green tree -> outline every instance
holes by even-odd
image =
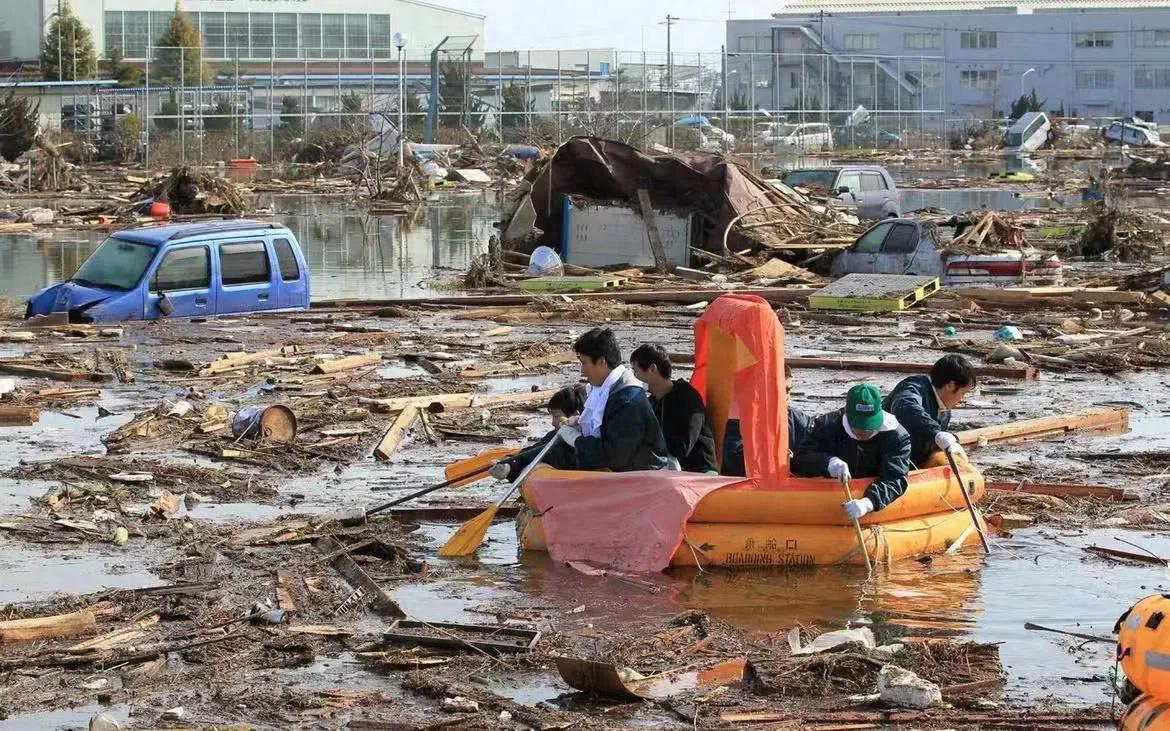
[[[72,11],[70,4],[66,0],[49,26],[42,43],[40,58],[40,67],[43,80],[71,80],[95,78],[97,69],[97,58],[93,39],[90,30]]]
[[[129,162],[138,159],[144,125],[141,117],[135,114],[118,117],[112,142],[112,151],[117,161],[122,162]]]
[[[178,127],[178,121],[179,107],[174,89],[170,89],[168,98],[161,103],[159,111],[159,116],[155,118],[154,122],[155,128],[161,131],[175,131]]]
[[[528,99],[525,87],[511,83],[502,89],[501,95],[502,103],[502,126],[506,128],[525,126],[527,115],[534,111],[535,103],[533,99]]]
[[[181,83],[187,86],[197,86],[203,83],[211,84],[215,79],[214,72],[203,63],[202,41],[198,30],[176,0],[173,15],[167,31],[157,39],[155,61],[151,68],[151,76],[165,83],[177,84]]]
[[[124,55],[120,47],[116,46],[110,50],[107,59],[108,75],[118,81],[118,85],[122,87],[132,87],[141,85],[143,78],[143,71],[135,65],[124,62]]]
[[[211,115],[204,118],[204,126],[207,131],[224,131],[230,129],[232,125],[232,117],[233,111],[230,102],[226,99],[220,99],[216,103]]]
[[[483,103],[470,92],[470,75],[466,64],[450,62],[442,65],[440,81],[440,125],[452,127],[458,129],[462,124],[474,130],[482,124]]]
[[[29,97],[17,96],[14,87],[0,103],[0,156],[11,162],[33,146],[38,129],[39,101],[35,105]]]
[[[284,96],[281,100],[281,120],[278,128],[287,137],[299,136],[305,127],[299,99],[292,96]]]
[[[1032,89],[1030,94],[1021,96],[1016,100],[1012,104],[1009,116],[1012,119],[1018,119],[1027,113],[1044,111],[1043,110],[1048,100],[1039,100],[1034,89]]]
[[[337,126],[340,129],[353,132],[368,128],[368,121],[364,113],[362,97],[355,91],[349,91],[340,96],[340,115]]]

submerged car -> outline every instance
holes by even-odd
[[[1166,143],[1162,141],[1158,131],[1147,126],[1129,122],[1117,121],[1102,128],[1101,133],[1106,142],[1141,147],[1167,147]]]
[[[860,218],[876,219],[899,216],[901,212],[900,205],[900,194],[891,175],[884,167],[875,165],[847,165],[836,167],[799,169],[786,172],[781,181],[789,187],[810,189],[823,188],[829,195],[831,204],[854,210]]]
[[[934,227],[912,219],[898,218],[880,222],[862,234],[850,248],[837,255],[831,263],[830,272],[833,277],[840,277],[850,273],[919,275],[940,277],[942,284],[950,286],[980,286],[997,287],[1017,285],[1040,286],[1059,286],[1062,282],[1062,263],[1057,255],[1008,249],[984,254],[949,254],[944,251]]]
[[[292,232],[278,224],[239,219],[196,223],[141,227],[118,231],[101,243],[70,279],[42,290],[28,300],[25,317],[67,312],[70,322],[96,323],[169,317],[180,318],[308,309],[310,293],[309,273],[301,248]]]

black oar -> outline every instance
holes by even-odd
[[[956,461],[951,453],[947,450],[943,450],[946,456],[960,488],[963,497],[975,528],[979,535],[983,547],[986,553],[990,554],[990,547],[983,529],[980,525],[977,513],[965,486]]]
[[[383,512],[401,504],[483,473],[488,471],[496,463],[492,463],[474,471],[459,475],[445,481],[420,490],[387,503],[365,510],[365,518]]]

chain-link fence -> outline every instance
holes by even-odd
[[[107,89],[61,101],[60,128],[88,136],[105,152],[157,164],[252,158],[265,162],[329,160],[347,145],[402,122],[411,141],[434,143],[494,142],[548,145],[582,134],[619,139],[644,148],[699,149],[765,156],[848,148],[940,148],[961,146],[974,136],[1002,135],[1002,116],[1015,95],[994,101],[1000,90],[989,91],[987,106],[961,113],[948,106],[945,61],[937,56],[889,56],[831,53],[663,53],[578,50],[491,52],[474,61],[466,48],[443,49],[426,62],[403,63],[394,56],[353,61],[326,49],[302,59],[242,57],[211,67],[195,49],[151,47],[140,87]]]

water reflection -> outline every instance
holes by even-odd
[[[474,255],[484,249],[500,212],[493,193],[476,192],[438,196],[411,216],[371,216],[348,198],[316,196],[261,196],[259,204],[272,207],[276,220],[290,228],[302,243],[312,276],[313,299],[410,297],[434,293],[433,278],[441,270],[464,271]],[[0,293],[7,297],[22,298],[45,286],[71,276],[106,234],[102,232],[56,232],[45,235],[0,235]]]

